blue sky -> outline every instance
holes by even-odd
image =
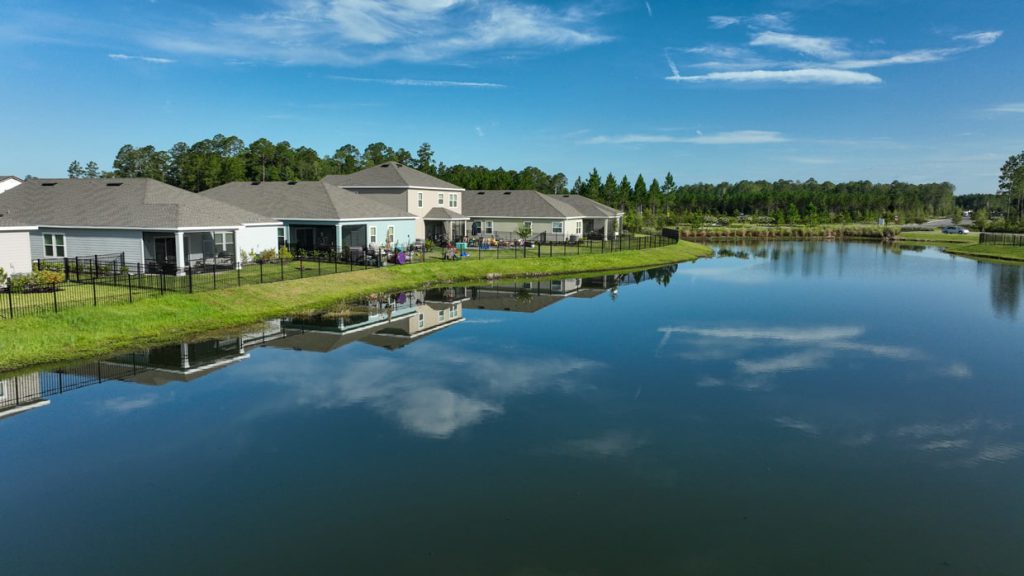
[[[671,170],[678,182],[769,179],[952,181],[961,193],[994,191],[1000,164],[1024,145],[1024,4],[1018,0],[946,1],[862,0],[698,1],[370,0],[112,1],[0,0],[0,68],[4,72],[0,100],[5,138],[0,139],[0,173],[62,176],[70,160],[95,160],[106,169],[123,143],[164,148],[222,133],[306,145],[328,154],[347,142],[362,147],[375,140],[413,150],[430,141],[440,161],[517,169],[530,165],[576,178],[596,166],[603,172],[660,177]]]

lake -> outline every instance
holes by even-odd
[[[0,431],[0,574],[258,574],[313,573],[402,575],[843,574],[1022,574],[1024,564],[1024,267],[974,262],[929,249],[901,250],[870,243],[775,243],[718,245],[719,258],[641,273],[594,278],[524,282],[387,295],[309,317],[277,320],[248,332],[2,379]]]

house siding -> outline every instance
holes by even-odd
[[[245,226],[236,233],[236,246],[239,251],[244,251],[247,255],[250,251],[258,253],[264,250],[277,249],[278,245],[277,229],[284,226],[275,226]]]
[[[553,227],[553,222],[563,222],[563,234],[571,234],[575,233],[575,224],[569,224],[575,220],[531,218],[473,218],[470,223],[479,221],[481,224],[481,236],[487,236],[485,224],[488,220],[494,223],[493,228],[493,233],[499,233],[504,236],[510,234],[515,235],[522,223],[529,220],[532,224],[532,236],[545,232],[549,234],[555,234]]]
[[[124,253],[126,262],[143,262],[143,251],[142,232],[137,230],[99,230],[56,228],[41,228],[37,231],[31,232],[31,251],[32,259],[46,258],[44,248],[43,234],[63,234],[65,238],[65,256],[69,258],[93,256],[99,254],[105,254]]]
[[[29,231],[5,231],[0,228],[0,267],[10,274],[31,272],[31,244]]]
[[[416,220],[406,219],[404,220],[380,220],[361,222],[348,222],[339,225],[339,235],[341,226],[356,225],[365,225],[367,228],[367,244],[370,244],[370,238],[369,227],[376,227],[377,231],[377,245],[382,248],[386,241],[387,228],[390,226],[395,226],[394,237],[396,246],[404,248],[418,238],[416,234],[417,224],[423,222],[418,219]]]

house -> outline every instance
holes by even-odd
[[[378,196],[365,196],[320,181],[286,182],[233,182],[204,191],[200,196],[271,217],[282,223],[275,233],[279,243],[288,245],[292,249],[341,251],[348,247],[387,246],[406,246],[416,239],[416,217],[402,208],[380,201]]]
[[[50,402],[44,398],[40,378],[40,373],[25,374],[0,378],[0,419],[30,410],[48,405]]]
[[[351,174],[326,176],[322,181],[371,198],[415,217],[414,239],[460,238],[465,235],[468,218],[463,215],[463,188],[396,162],[387,162]]]
[[[22,179],[15,176],[5,175],[0,175],[0,195],[7,191],[21,184],[23,181]]]
[[[528,229],[530,238],[540,236],[548,240],[560,241],[571,238],[593,237],[607,239],[613,238],[620,232],[623,213],[588,198],[577,195],[547,195],[534,190],[471,190],[464,194],[463,213],[471,219],[470,235],[477,237],[491,237],[505,239],[515,239],[521,226]]]
[[[145,263],[149,270],[182,270],[188,264],[217,262],[231,264],[239,262],[241,247],[258,250],[277,247],[280,221],[151,179],[133,178],[129,179],[63,179],[29,180],[0,195],[0,221],[6,219],[33,227],[28,231],[31,259],[91,257],[103,254],[123,254],[126,263]]]

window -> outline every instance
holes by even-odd
[[[286,244],[285,235],[285,228],[279,227],[277,230],[277,243],[278,247],[284,246]]]
[[[439,205],[443,206],[444,202],[444,194],[442,193],[438,193],[438,205]]]
[[[438,320],[439,322],[443,322],[445,318],[445,310],[443,309],[438,311]]]
[[[369,226],[369,242],[371,245],[376,244],[377,240],[377,230],[376,226]]]
[[[418,328],[422,329],[424,326],[424,314],[420,313],[419,315],[418,313]]]
[[[484,229],[485,233],[490,234],[494,233],[493,232],[493,221],[486,221],[484,225]]]
[[[394,243],[394,226],[388,226],[387,229],[386,242],[390,244]]]
[[[419,207],[423,207],[423,192],[418,192],[417,195],[417,206]]]
[[[578,235],[582,235],[583,223],[580,219],[579,221],[576,221],[575,234]]]
[[[44,234],[44,254],[48,257],[66,257],[65,244],[65,236],[62,234]]]
[[[457,208],[458,206],[458,196],[456,193],[453,193],[449,194],[449,207],[453,208]]]
[[[528,232],[532,234],[532,222],[530,221],[523,221],[523,226]]]
[[[457,310],[458,306],[459,305],[455,304],[451,307],[450,314],[450,318],[454,319],[457,315]]]
[[[562,234],[563,232],[563,225],[564,223],[560,221],[556,221],[552,223],[552,232],[556,234]]]
[[[219,257],[233,257],[235,252],[234,245],[234,232],[214,232],[214,243],[215,255]]]

